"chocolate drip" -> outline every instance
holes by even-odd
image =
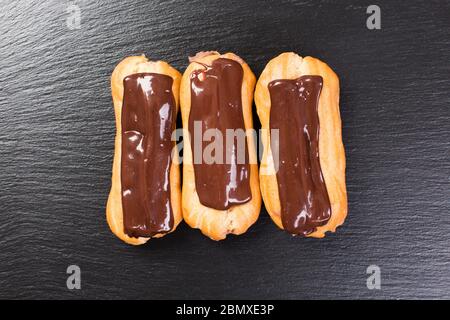
[[[242,94],[243,70],[241,65],[232,59],[219,58],[212,62],[211,66],[203,65],[204,69],[194,71],[191,75],[191,106],[189,118],[189,130],[191,138],[191,147],[193,155],[196,190],[200,201],[205,206],[220,210],[226,210],[232,206],[248,202],[251,198],[251,193],[249,180],[250,172],[248,161],[248,154],[242,106]],[[215,161],[211,163],[203,157],[205,147],[222,137],[223,147],[218,154],[212,153]],[[216,136],[209,141],[204,141],[195,128],[194,123],[200,124],[202,135],[209,129],[216,129],[221,133],[221,137]],[[244,134],[240,143],[235,135],[231,143],[226,143],[227,129],[237,130]]]
[[[170,179],[171,153],[174,146],[171,136],[176,124],[176,105],[172,90],[173,79],[167,75],[152,73],[137,73],[124,78],[124,92],[121,123],[122,127],[121,179],[124,232],[132,237],[150,237],[160,233],[166,233],[172,230],[174,223],[170,193]]]
[[[307,75],[294,80],[275,80],[269,83],[268,87],[271,99],[270,129],[279,129],[279,141],[271,140],[271,147],[275,155],[278,149],[278,170],[276,174],[281,205],[281,217],[283,226],[289,233],[297,235],[307,235],[315,231],[318,226],[326,225],[331,215],[331,207],[329,198],[322,174],[319,157],[319,125],[318,106],[323,80],[321,76],[311,76]]]

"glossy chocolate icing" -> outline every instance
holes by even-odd
[[[174,142],[170,139],[176,124],[176,105],[172,90],[173,79],[167,75],[152,73],[139,73],[130,75],[124,78],[124,92],[121,123],[122,131],[121,174],[122,199],[124,230],[126,234],[132,237],[150,237],[160,233],[166,233],[172,230],[174,223],[170,193],[170,178],[171,154]]]
[[[233,60],[224,58],[218,58],[212,62],[211,66],[203,65],[204,69],[200,69],[193,72],[190,77],[191,93],[191,105],[188,125],[191,139],[191,147],[193,155],[193,161],[196,189],[200,202],[205,206],[220,210],[226,210],[232,206],[248,202],[252,198],[249,179],[250,175],[250,168],[248,162],[247,138],[245,138],[244,150],[238,150],[239,143],[235,137],[230,145],[225,143],[226,129],[242,129],[245,133],[242,105],[242,97],[241,93],[243,80],[243,68],[239,63]],[[205,141],[194,134],[194,123],[198,120],[201,124],[202,133],[209,129],[217,129],[221,132],[223,139],[223,146],[222,163],[206,163],[202,155],[205,148],[212,141]],[[195,143],[201,144],[201,154],[195,153]],[[245,152],[245,160],[241,152]]]
[[[270,129],[279,129],[279,141],[271,140],[271,147],[274,152],[278,149],[278,169],[276,173],[281,207],[281,218],[284,229],[294,235],[307,235],[315,231],[317,227],[327,223],[331,215],[331,205],[321,170],[319,156],[319,125],[318,106],[323,80],[321,76],[306,75],[294,80],[275,80],[269,83],[268,87],[271,100]]]

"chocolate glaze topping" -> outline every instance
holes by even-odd
[[[166,233],[172,230],[174,223],[170,193],[170,178],[171,152],[174,145],[171,136],[176,124],[176,105],[172,90],[173,79],[167,75],[152,73],[137,73],[124,78],[124,92],[121,123],[122,127],[121,180],[124,230],[126,234],[132,237],[151,237],[159,233]]]
[[[196,190],[200,201],[205,206],[220,210],[226,210],[232,206],[248,202],[251,198],[251,193],[249,181],[250,171],[248,161],[247,138],[241,139],[242,143],[238,143],[239,139],[235,136],[230,143],[226,144],[226,129],[241,129],[245,134],[245,128],[242,107],[242,98],[241,94],[243,78],[243,70],[241,65],[232,59],[219,58],[212,62],[211,66],[203,65],[204,69],[194,71],[191,75],[191,106],[188,125],[191,138],[191,147],[193,155]],[[216,140],[206,141],[198,136],[193,123],[201,124],[201,135],[209,129],[218,129],[223,137],[223,143],[222,154],[217,155],[213,152],[211,153],[217,161],[207,163],[203,156],[205,148]]]
[[[275,155],[277,148],[279,156],[277,178],[281,208],[281,218],[284,229],[294,235],[307,235],[315,231],[317,227],[327,223],[331,215],[331,207],[319,160],[319,125],[318,106],[323,80],[321,76],[313,76],[307,75],[294,80],[275,80],[269,83],[268,87],[271,99],[270,129],[279,129],[279,141],[271,141],[271,147]]]

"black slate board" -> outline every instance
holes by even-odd
[[[375,1],[382,9],[382,30],[368,30],[366,8],[372,1],[74,1],[81,8],[81,29],[72,31],[66,25],[68,1],[2,1],[0,17],[0,298],[290,298],[450,298],[450,158],[450,1]],[[257,76],[271,58],[286,50],[317,57],[327,62],[340,76],[344,144],[346,148],[349,215],[344,226],[323,240],[293,238],[277,229],[264,210],[256,224],[244,235],[216,243],[183,224],[174,234],[140,247],[131,247],[116,239],[110,232],[105,221],[105,205],[109,191],[115,126],[108,79],[116,64],[127,55],[145,53],[150,58],[166,60],[183,72],[187,64],[187,57],[201,50],[232,51],[245,58]],[[68,290],[66,286],[66,267],[72,264],[80,265],[82,273],[82,290]],[[373,263],[381,268],[381,290],[368,290],[366,268]]]

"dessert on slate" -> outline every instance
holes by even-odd
[[[201,52],[192,58],[183,76],[180,87],[180,101],[184,131],[190,134],[184,136],[182,210],[184,219],[191,227],[200,229],[204,234],[214,240],[224,239],[229,234],[243,234],[257,220],[260,211],[261,201],[259,186],[255,139],[253,133],[252,106],[255,77],[247,64],[235,54],[229,53],[221,55],[217,52]],[[214,161],[208,161],[203,155],[208,152],[208,145],[220,135],[224,147],[214,154]],[[244,139],[234,138],[227,143],[226,138],[227,130],[244,133]],[[215,138],[204,139],[208,129],[213,129]],[[219,157],[223,162],[216,161]],[[204,134],[203,138],[199,135]]]
[[[258,81],[255,92],[255,102],[263,130],[262,139],[264,150],[260,170],[261,193],[267,210],[277,226],[292,234],[319,238],[324,237],[327,231],[333,231],[344,222],[347,214],[347,198],[345,180],[345,157],[341,131],[341,123],[339,107],[339,79],[328,65],[312,57],[303,58],[293,52],[280,54],[267,64]]]
[[[176,127],[179,97],[180,73],[164,61],[150,61],[143,55],[126,58],[117,65],[111,76],[111,86],[116,122],[116,135],[111,188],[107,205],[107,221],[114,234],[127,243],[135,245],[143,244],[153,237],[160,237],[174,230],[182,219],[181,208],[181,198],[180,175],[176,152],[174,152],[175,142],[170,138]]]
[[[328,65],[312,57],[303,58],[292,52],[279,55],[267,64],[256,85],[255,101],[262,128],[263,153],[259,175],[256,154],[256,136],[253,131],[252,106],[255,77],[247,64],[233,53],[222,54],[212,51],[201,52],[192,58],[183,76],[164,61],[149,61],[144,55],[128,57],[118,64],[110,78],[116,121],[116,136],[111,189],[106,209],[108,224],[115,235],[129,244],[140,245],[155,237],[160,237],[175,230],[183,217],[192,228],[197,228],[213,240],[225,239],[228,234],[242,234],[258,219],[262,195],[266,208],[276,225],[291,234],[319,238],[343,224],[347,214],[347,198],[345,180],[345,157],[342,139],[339,105],[339,79]],[[173,136],[180,104],[183,124],[183,191],[181,192],[178,154]]]

